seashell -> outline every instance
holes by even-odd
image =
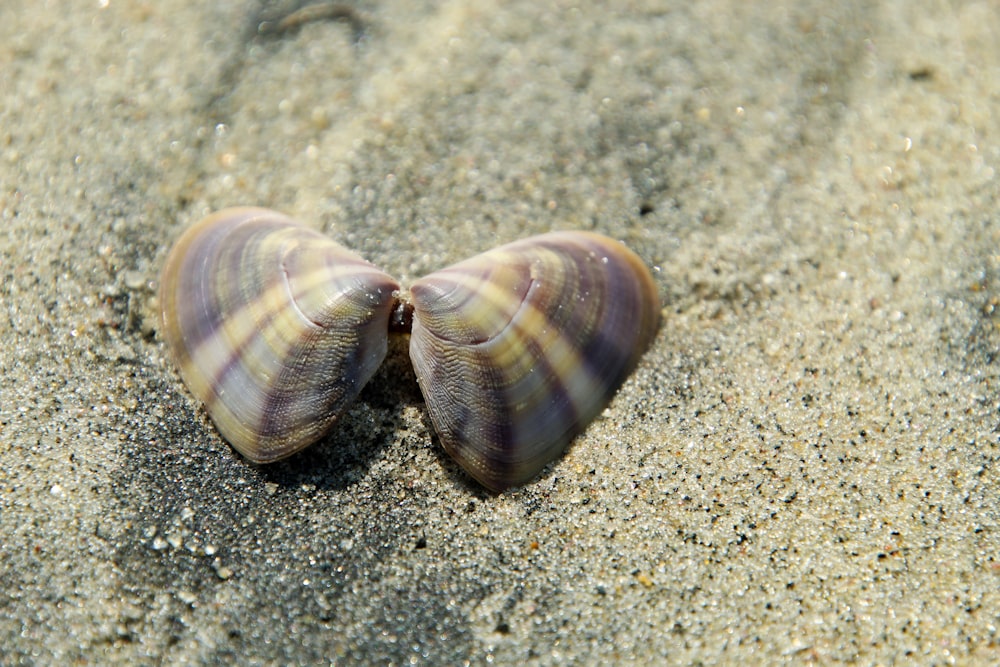
[[[255,208],[233,208],[213,214],[187,230],[173,247],[161,275],[162,332],[185,382],[195,397],[202,401],[222,436],[249,460],[261,463],[285,458],[322,437],[380,366],[387,350],[387,328],[397,284],[391,278],[340,245],[276,212]]]
[[[588,232],[558,232],[533,237],[494,249],[419,280],[410,287],[414,312],[409,353],[432,421],[446,451],[473,477],[495,492],[527,482],[561,453],[569,442],[603,409],[649,345],[658,329],[659,304],[654,281],[639,257],[615,240]]]
[[[563,450],[607,404],[656,335],[660,305],[652,276],[637,256],[617,241],[589,232],[558,232],[534,237],[499,247],[424,277],[403,294],[391,278],[341,246],[282,215],[262,209],[223,209],[186,231],[170,253],[161,279],[164,337],[191,392],[203,402],[221,434],[246,457],[258,463],[282,459],[323,436],[385,358],[389,330],[410,332],[410,355],[433,425],[446,451],[475,479],[496,492],[528,481]]]

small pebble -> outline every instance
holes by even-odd
[[[145,283],[145,275],[143,272],[135,270],[127,270],[122,275],[123,282],[126,288],[133,290],[138,290],[144,287]]]

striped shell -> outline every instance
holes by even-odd
[[[653,339],[658,325],[658,299],[653,279],[639,258],[618,242],[589,232],[552,233],[505,245],[422,278],[403,296],[394,280],[333,241],[277,213],[259,208],[221,210],[187,230],[171,251],[161,278],[163,335],[191,392],[203,403],[221,434],[250,461],[269,462],[288,456],[323,436],[371,377],[385,357],[389,330],[411,330],[410,356],[434,426],[446,451],[474,478],[495,492],[526,482],[563,451],[567,444],[603,409]]]
[[[239,208],[220,211],[187,230],[172,249],[161,276],[162,333],[191,392],[202,401],[221,434],[249,460],[263,463],[281,459],[314,442],[328,430],[378,368],[386,355],[388,321],[397,284],[388,276],[332,240],[277,213],[263,209]]]
[[[658,327],[659,308],[655,283],[640,259],[620,243],[594,233],[563,232],[533,237],[494,249],[419,280],[410,288],[414,310],[410,354],[432,421],[446,451],[481,484],[496,491],[525,483],[562,452],[564,448],[605,406],[651,342]]]

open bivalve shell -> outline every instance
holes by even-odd
[[[172,248],[161,278],[163,334],[187,387],[204,405],[223,437],[252,462],[267,463],[290,455],[324,436],[374,373],[385,357],[390,324],[411,332],[410,355],[432,422],[446,451],[474,478],[495,492],[532,480],[604,408],[650,344],[659,325],[659,302],[653,279],[641,259],[617,241],[589,232],[559,232],[532,237],[491,250],[417,280],[406,295],[392,278],[332,240],[276,212],[252,207],[222,210],[189,228]]]

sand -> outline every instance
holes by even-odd
[[[1000,17],[994,2],[682,2],[574,3],[392,0],[351,4],[357,21],[315,21],[278,36],[256,31],[294,3],[105,0],[54,4],[5,2],[0,34],[0,639],[2,664],[515,664],[996,663],[1000,658],[1000,446],[1000,269],[997,166],[1000,161]],[[293,458],[266,468],[247,463],[223,441],[176,373],[157,329],[158,270],[178,233],[210,211],[238,204],[269,206],[305,220],[405,281],[495,245],[552,229],[591,228],[627,242],[655,271],[664,320],[656,342],[603,415],[533,482],[498,496],[484,491],[447,458],[435,437],[401,343],[329,438]]]

